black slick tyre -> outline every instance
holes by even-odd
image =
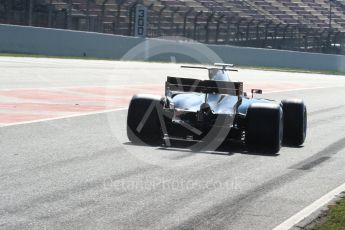
[[[283,143],[288,145],[299,146],[303,144],[306,138],[307,126],[307,110],[305,105],[303,101],[298,99],[290,99],[288,100],[283,100],[282,105],[284,116],[284,128]]]
[[[268,153],[275,153],[279,152],[282,144],[283,134],[283,113],[280,105],[271,103],[254,103],[249,106],[246,116],[245,142],[247,147],[251,150],[260,151],[264,151]]]
[[[160,105],[161,98],[160,96],[140,94],[133,96],[129,106],[127,120],[127,134],[128,138],[132,143],[139,144],[155,145],[159,145],[162,139],[161,125],[159,120],[158,109],[161,109],[161,103]]]

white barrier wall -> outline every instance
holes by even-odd
[[[146,39],[122,36],[94,33],[43,28],[29,27],[9,25],[0,25],[0,52],[16,53],[37,54],[56,56],[84,56],[102,58],[109,58],[120,59],[127,54],[127,59],[131,59],[142,60],[147,59],[159,61],[169,61],[173,59],[179,62],[191,62],[196,61],[205,63],[209,63],[221,61],[228,63],[233,63],[238,65],[295,68],[299,68],[313,70],[329,70],[345,72],[345,56],[341,55],[333,55],[266,49],[239,47],[220,45],[207,45],[207,47],[201,44],[185,42],[167,41],[159,39]],[[189,58],[194,56],[200,57],[201,54],[209,57],[205,58]],[[221,58],[221,60],[212,54],[211,50]],[[134,51],[128,55],[128,51],[135,47]]]

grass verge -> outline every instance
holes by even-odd
[[[322,223],[321,223],[313,228],[313,229],[318,230],[344,230],[345,228],[345,198],[340,199],[342,200],[337,201],[334,205],[330,205],[325,217],[323,219]]]

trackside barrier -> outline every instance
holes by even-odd
[[[81,57],[85,56],[89,57],[102,58],[121,59],[128,51],[145,40],[145,38],[141,38],[86,32],[55,29],[20,26],[0,24],[0,52],[5,53],[13,53],[36,54],[54,56],[70,56]],[[325,70],[345,72],[345,56],[341,55],[336,55],[277,50],[256,48],[238,47],[223,45],[207,45],[207,47],[214,51],[225,63],[233,63],[238,65],[289,68],[298,68],[312,70]],[[145,60],[145,57],[150,56],[150,44],[155,45],[175,45],[179,43],[174,41],[150,38],[146,50],[142,55],[138,55],[135,60]],[[163,61],[171,61],[171,57],[174,56],[178,62],[194,62],[186,56],[179,56],[173,53],[166,53],[163,55],[158,55],[148,60]],[[188,45],[197,49],[201,44],[191,42]],[[202,63],[206,65],[212,63]]]

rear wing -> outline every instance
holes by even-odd
[[[210,94],[226,94],[236,96],[241,96],[243,93],[243,83],[241,82],[213,81],[215,80],[200,80],[196,79],[184,78],[168,77],[166,83],[165,92],[166,90],[166,95],[170,92],[190,92]]]
[[[236,69],[230,68],[235,66],[232,64],[216,63],[215,62],[214,67],[197,66],[191,65],[193,66],[185,65],[181,66],[181,68],[199,69],[209,70],[208,71],[216,69],[226,71],[231,71],[238,72],[238,70]]]

